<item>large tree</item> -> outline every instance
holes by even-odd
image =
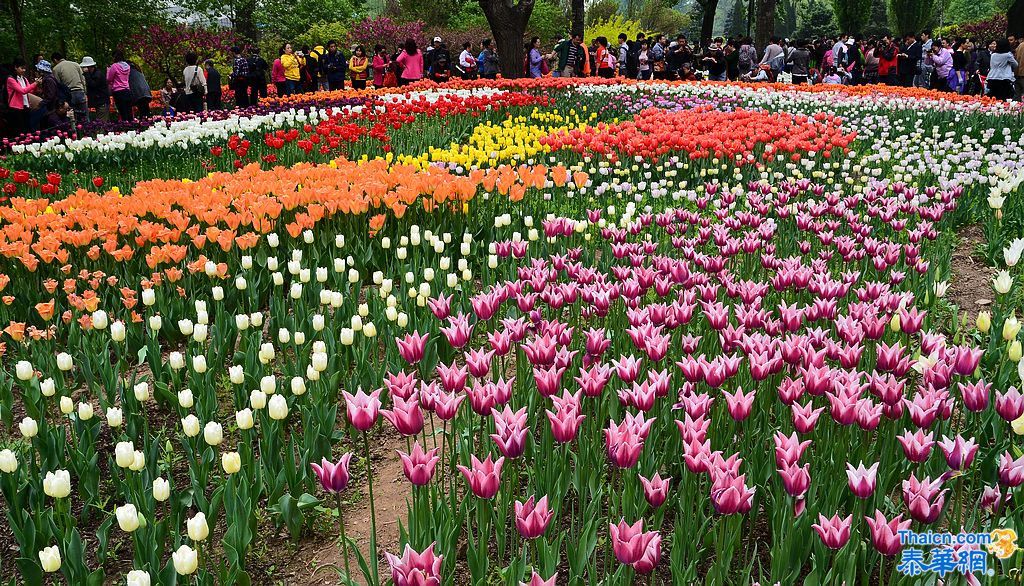
[[[935,0],[887,0],[887,12],[889,25],[894,34],[900,35],[910,33],[917,33],[930,26],[936,6]]]
[[[713,33],[714,26],[719,0],[696,0],[701,9],[701,21],[700,38],[702,45],[706,46],[710,43]]]
[[[757,0],[755,12],[755,45],[762,48],[766,46],[775,33],[775,23],[778,0]]]
[[[727,18],[725,28],[725,34],[730,37],[736,38],[740,38],[746,35],[747,31],[747,21],[746,6],[747,0],[734,0],[733,6]]]
[[[839,27],[843,33],[863,33],[870,19],[871,15],[872,4],[871,0],[831,0]]]
[[[529,19],[534,7],[534,0],[478,0],[490,26],[498,54],[502,76],[506,78],[517,78],[523,76],[524,36]]]
[[[1024,0],[1015,0],[1008,9],[1007,14],[1007,35],[1012,34],[1018,37],[1024,36]]]
[[[578,36],[582,37],[584,33],[585,24],[584,20],[585,16],[585,5],[584,0],[571,0],[571,34],[574,36]]]

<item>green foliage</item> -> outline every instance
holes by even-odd
[[[745,36],[747,31],[747,19],[746,0],[734,0],[732,7],[727,17],[724,32],[725,36],[736,38]]]
[[[621,4],[618,0],[599,0],[591,5],[586,12],[585,19],[586,25],[589,26],[595,22],[606,21],[619,12]]]
[[[996,0],[951,0],[943,12],[943,20],[952,25],[977,22],[985,20],[1005,11],[1005,6]]]
[[[310,26],[308,30],[296,36],[293,42],[298,46],[306,45],[313,47],[320,45],[326,46],[329,40],[335,40],[343,44],[350,27],[348,22],[320,22]]]
[[[777,4],[775,34],[781,37],[792,37],[796,30],[798,25],[798,0],[782,0]]]
[[[833,36],[839,33],[832,8],[822,0],[805,0],[800,3],[798,14],[798,25],[795,36],[806,39]]]
[[[650,33],[650,31],[643,28],[640,22],[636,20],[628,20],[620,14],[615,14],[613,17],[607,20],[596,22],[586,28],[585,34],[585,38],[592,39],[602,36],[606,37],[610,43],[616,42],[619,34],[624,33],[631,39],[635,39],[638,33]]]
[[[889,27],[895,34],[900,35],[909,32],[917,32],[929,26],[933,19],[936,4],[935,0],[887,0]]]
[[[356,17],[356,7],[352,0],[264,0],[258,9],[257,22],[262,24],[264,30],[271,30],[284,39],[293,39],[309,31],[311,27],[317,23],[344,22]]]
[[[536,36],[542,38],[542,43],[546,43],[568,32],[570,25],[569,19],[560,5],[553,0],[537,0],[527,26],[527,37]],[[587,34],[586,39],[594,38]]]
[[[638,19],[645,29],[668,35],[674,35],[686,29],[689,24],[689,16],[671,7],[662,0],[647,0],[639,10]]]
[[[832,0],[832,4],[838,26],[843,33],[859,33],[863,32],[871,16],[871,8],[872,0]]]
[[[488,28],[489,26],[485,16],[478,3],[474,2],[467,2],[459,6],[458,11],[450,16],[447,21],[447,28],[458,31],[483,28]]]
[[[886,0],[871,0],[871,10],[867,25],[862,32],[867,35],[878,36],[891,32],[887,16],[887,5]],[[894,34],[900,34],[898,31]]]
[[[429,26],[436,26],[447,27],[452,26],[451,20],[453,16],[461,13],[465,9],[471,9],[483,13],[476,1],[469,0],[398,0],[405,20],[414,19],[421,20]]]

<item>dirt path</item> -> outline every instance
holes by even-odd
[[[969,322],[973,323],[979,311],[983,310],[991,303],[992,289],[992,269],[980,258],[975,257],[975,250],[986,241],[980,226],[974,224],[964,228],[958,233],[959,242],[953,252],[951,260],[952,276],[946,298],[960,308],[961,315],[966,315]]]
[[[376,508],[377,542],[379,557],[379,568],[382,578],[390,575],[383,555],[385,551],[398,553],[399,533],[399,520],[405,518],[407,497],[411,494],[411,486],[404,475],[401,462],[395,453],[396,448],[405,449],[405,443],[390,429],[391,434],[380,438],[376,444],[371,443],[371,458],[374,471],[374,497]],[[282,551],[269,553],[276,559],[280,569],[274,573],[275,578],[286,584],[304,586],[338,584],[338,572],[330,567],[344,568],[344,558],[341,548],[337,545],[334,525],[323,533],[304,538],[292,554]],[[365,496],[345,510],[346,533],[359,547],[364,557],[369,552],[371,525],[370,503],[364,486],[360,487]],[[351,569],[358,583],[363,584],[355,557],[350,554]]]

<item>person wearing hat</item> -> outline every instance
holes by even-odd
[[[442,66],[450,69],[452,58],[447,48],[444,44],[441,37],[438,36],[433,38],[432,45],[424,55],[424,65],[428,74],[432,74],[437,64],[444,62]]]
[[[71,95],[70,107],[73,111],[75,122],[88,122],[88,101],[86,93],[86,79],[82,68],[78,63],[68,60],[58,51],[51,54],[53,74],[57,81],[67,87]]]
[[[113,55],[114,63],[107,68],[106,79],[110,88],[119,116],[122,121],[134,119],[129,79],[130,67],[125,60],[122,51],[116,50]]]
[[[33,111],[30,120],[30,126],[33,131],[39,129],[41,123],[46,116],[56,108],[58,102],[61,98],[61,92],[59,84],[52,72],[52,67],[49,61],[44,59],[35,64],[36,70],[39,74],[38,83],[39,90],[38,94],[42,101],[39,108]]]
[[[87,55],[82,61],[81,65],[86,83],[86,91],[88,108],[96,112],[89,117],[95,119],[106,120],[109,116],[110,92],[104,74],[99,69],[94,59]]]

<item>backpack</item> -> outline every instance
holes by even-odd
[[[189,88],[192,94],[202,97],[205,96],[206,88],[200,77],[202,71],[197,65],[193,75],[189,83]]]
[[[630,77],[635,77],[639,70],[640,62],[640,43],[634,42],[629,44],[626,63],[627,72]]]
[[[246,60],[248,68],[248,79],[251,81],[263,81],[265,78],[265,68],[259,63],[262,59],[258,56],[249,56]]]

